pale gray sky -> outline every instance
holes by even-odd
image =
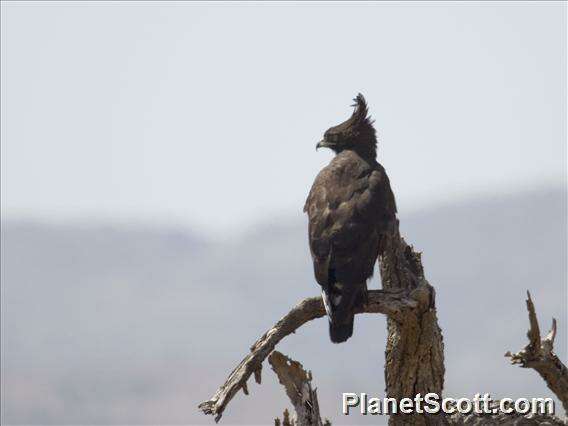
[[[409,210],[486,191],[508,191],[536,185],[566,182],[565,118],[566,23],[564,3],[310,3],[306,4],[101,2],[2,2],[2,214],[6,217],[30,217],[53,220],[108,219],[174,221],[213,230],[240,227],[275,214],[298,215],[316,172],[332,158],[330,153],[313,150],[324,130],[349,116],[352,97],[360,90],[367,98],[380,135],[380,160],[389,171],[401,210]]]

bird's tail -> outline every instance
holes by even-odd
[[[330,338],[333,343],[340,343],[345,341],[352,336],[354,321],[354,311],[357,306],[364,303],[366,292],[366,285],[343,285],[340,283],[335,283],[322,290],[322,296],[324,304],[329,320],[329,330]]]
[[[354,315],[352,314],[346,323],[338,323],[329,321],[329,332],[330,338],[333,343],[341,343],[346,341],[352,336],[353,332],[354,319]]]

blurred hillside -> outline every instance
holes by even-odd
[[[312,275],[304,219],[266,221],[237,237],[221,242],[197,236],[184,229],[101,224],[65,225],[11,221],[2,223],[2,424],[214,424],[197,410],[197,404],[211,396],[256,339],[302,297],[320,294]],[[531,290],[543,328],[548,328],[553,315],[560,321],[556,353],[566,361],[567,307],[566,188],[548,188],[524,193],[484,196],[464,202],[401,215],[401,232],[423,255],[427,278],[436,288],[440,322],[444,332],[446,360],[446,395],[459,397],[488,392],[495,396],[547,396],[551,394],[535,372],[511,367],[503,356],[507,349],[518,350],[526,343],[527,319],[524,302],[526,288]],[[381,424],[384,418],[340,415],[341,392],[366,392],[382,396],[385,323],[383,316],[370,315],[357,317],[354,336],[346,345],[330,344],[325,319],[311,323],[282,343],[279,349],[313,371],[323,414],[338,424]],[[263,385],[250,384],[251,396],[238,395],[226,411],[222,424],[268,424],[290,403],[268,367],[263,370]],[[369,286],[378,287],[377,276]]]

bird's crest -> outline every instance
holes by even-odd
[[[366,121],[369,125],[373,123],[368,115],[368,108],[367,103],[364,97],[361,93],[357,93],[359,94],[353,100],[355,103],[350,106],[355,107],[352,116],[353,124],[357,125],[365,123]]]
[[[353,100],[354,104],[350,105],[355,108],[350,118],[344,122],[334,128],[337,131],[355,132],[359,129],[367,127],[372,127],[373,123],[371,119],[368,114],[368,106],[364,96],[359,92]]]
[[[338,125],[329,128],[324,134],[324,139],[317,144],[316,148],[325,147],[329,148],[338,153],[347,149],[353,149],[366,156],[376,158],[376,133],[371,119],[368,114],[368,108],[367,103],[363,95],[360,92],[354,99],[354,110],[351,116],[345,121]]]

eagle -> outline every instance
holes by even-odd
[[[342,343],[352,336],[355,309],[365,304],[367,299],[367,281],[372,275],[375,262],[378,257],[383,237],[396,221],[396,203],[385,169],[377,161],[377,140],[373,122],[369,117],[367,104],[363,95],[359,93],[354,100],[354,110],[350,118],[338,125],[328,129],[315,149],[329,148],[336,154],[329,164],[319,172],[311,188],[304,207],[309,219],[309,244],[316,280],[321,287],[323,300],[329,321],[329,334],[332,343]]]

